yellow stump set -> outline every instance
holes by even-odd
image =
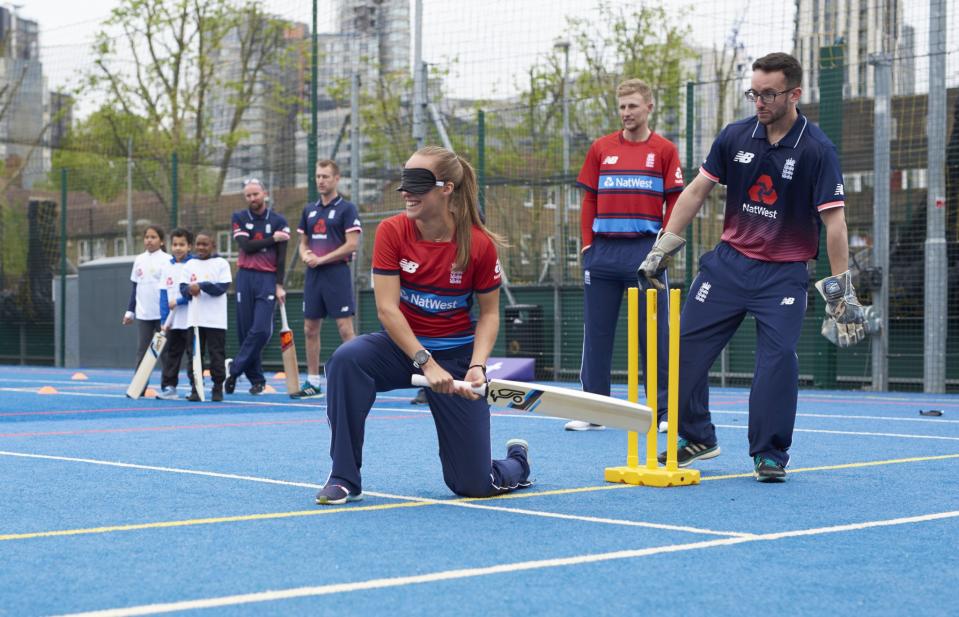
[[[646,436],[646,459],[644,467],[639,465],[638,436],[637,432],[629,432],[627,439],[627,460],[625,466],[605,468],[605,481],[630,484],[663,487],[696,484],[700,483],[700,472],[694,469],[679,469],[677,463],[679,348],[680,292],[677,288],[670,291],[668,401],[667,414],[667,459],[665,467],[659,467],[657,459],[658,406],[657,387],[657,339],[658,325],[657,292],[654,288],[646,291],[647,362],[646,375],[647,406],[652,410],[652,420]],[[628,401],[639,402],[639,289],[629,288],[628,295]]]

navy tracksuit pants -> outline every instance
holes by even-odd
[[[237,376],[243,373],[252,384],[267,382],[262,367],[261,353],[272,336],[276,286],[276,273],[266,272],[240,268],[236,275],[237,328],[240,347],[230,369],[231,375]]]
[[[746,257],[722,241],[716,248],[700,257],[700,273],[693,282],[681,315],[680,372],[680,435],[690,441],[712,446],[718,442],[708,409],[708,371],[748,313],[756,319],[757,341],[753,384],[750,392],[748,437],[750,456],[762,455],[784,465],[788,463],[796,412],[798,389],[798,357],[796,352],[807,304],[808,276],[806,264],[802,262],[780,263],[760,261]]]
[[[584,278],[584,335],[580,377],[584,391],[609,396],[611,385],[612,358],[620,309],[626,288],[638,286],[637,271],[655,240],[654,236],[620,239],[597,236],[583,258]],[[658,413],[660,419],[666,419],[668,360],[668,293],[661,291],[657,297],[658,323],[657,357]],[[641,291],[639,302],[639,340],[641,373],[646,374],[646,294]],[[626,339],[625,325],[619,336]]]
[[[329,481],[344,485],[353,493],[362,491],[360,472],[366,420],[378,392],[409,387],[415,370],[410,360],[384,331],[359,336],[338,347],[326,365],[327,385],[327,412],[332,432],[331,445],[332,469]],[[457,495],[472,497],[485,497],[528,486],[529,467],[525,460],[510,457],[503,460],[491,460],[489,406],[485,399],[471,401],[456,395],[437,394],[426,388],[426,394],[437,431],[440,457],[445,483]],[[472,344],[457,348],[433,352],[433,361],[438,361],[455,379],[462,379],[467,371],[472,352]]]

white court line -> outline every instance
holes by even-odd
[[[752,537],[752,534],[728,531],[718,531],[685,526],[681,526],[585,516],[495,506],[453,499],[447,500],[364,491],[364,495],[399,501],[409,501],[434,505],[468,508],[567,520],[614,525],[639,527],[729,537]],[[260,477],[167,467],[146,465],[82,458],[4,451],[0,451],[0,456],[71,462],[190,475],[255,482],[278,485],[320,489],[324,485],[285,481]]]
[[[829,430],[823,429],[805,429],[795,428],[794,432],[829,434],[860,436],[891,437],[897,438],[935,440],[959,441],[959,437],[909,434],[878,432],[852,431]],[[716,424],[716,428],[728,428],[733,429],[748,430],[748,426],[738,425],[730,425]]]
[[[924,515],[756,535],[748,537],[727,538],[698,542],[559,558],[508,563],[485,567],[448,570],[411,576],[372,579],[364,581],[297,588],[119,608],[70,614],[63,617],[121,617],[231,606],[377,589],[389,588],[484,576],[580,565],[721,547],[760,541],[774,541],[792,538],[857,531],[874,528],[913,524],[959,517],[959,510]]]
[[[926,440],[959,441],[959,437],[925,435],[894,433],[795,428],[793,432],[803,432],[842,435],[861,436],[887,437]],[[257,406],[301,407],[317,411],[326,409],[325,404],[284,402],[280,403],[265,401],[231,401],[226,404]],[[521,418],[531,420],[562,421],[562,418],[535,414],[527,414],[491,411],[491,416],[496,417]],[[396,412],[406,414],[431,414],[430,409],[421,409],[406,407],[383,407],[374,405],[373,410],[380,412]],[[96,397],[105,398],[128,398],[124,395],[115,395],[91,393],[64,392],[59,395]],[[725,428],[746,430],[749,426],[716,424],[716,428]],[[28,389],[0,388],[0,391],[35,392]],[[710,412],[713,413],[741,414],[748,415],[748,412],[730,411]],[[854,419],[858,416],[847,416],[829,415],[829,418]],[[899,420],[894,418],[888,418],[876,417],[877,420]],[[930,424],[943,423],[939,420],[929,420]],[[171,406],[171,411],[177,409]]]
[[[937,418],[933,419],[829,414],[797,413],[797,417],[805,417],[831,419],[871,420],[905,422],[919,422],[931,425],[940,424],[959,424],[959,420],[945,420]],[[312,402],[274,401],[248,401],[227,399],[222,407],[211,407],[211,409],[222,409],[231,405],[292,407],[319,410],[326,410],[325,398],[319,398]],[[564,418],[535,414],[499,411],[491,411],[491,416],[529,419],[533,420],[564,421]],[[374,405],[373,410],[378,411],[425,414],[431,414],[429,408],[391,407]],[[62,396],[70,396],[127,399],[126,394],[111,394],[88,392],[57,392]],[[0,387],[0,392],[38,393],[33,388],[20,388]],[[710,414],[748,415],[748,411],[738,410],[710,410]],[[821,431],[839,434],[889,436],[903,436],[898,434],[842,432],[838,431]],[[406,397],[397,397],[385,396],[384,399],[402,400]],[[736,425],[723,425],[727,428],[744,428]],[[938,439],[936,437],[914,436],[918,438]],[[176,411],[177,407],[171,406],[170,411]],[[805,430],[812,431],[812,429],[795,429],[796,431]],[[956,439],[944,437],[940,439]]]
[[[837,414],[804,413],[796,413],[797,417],[804,417],[834,419],[871,420],[926,423],[930,425],[937,424],[959,424],[959,420],[945,420],[938,417],[933,418],[927,417],[917,417],[913,418],[886,416],[845,415]],[[742,410],[711,410],[709,414],[714,415],[720,414],[748,416],[750,412]]]

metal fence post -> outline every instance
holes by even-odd
[[[927,128],[928,148],[927,155],[928,177],[927,206],[927,235],[925,243],[924,344],[924,391],[930,393],[945,393],[945,376],[947,325],[947,255],[945,235],[945,147],[946,125],[945,44],[946,10],[945,0],[930,0],[929,81]]]
[[[873,307],[877,312],[882,325],[879,332],[871,337],[872,371],[872,389],[878,391],[888,390],[888,313],[890,191],[890,142],[892,71],[892,55],[888,53],[873,54],[869,61],[874,67],[875,83],[873,153],[874,180],[873,231],[873,266],[878,268],[881,276],[880,288],[873,294]]]
[[[60,271],[59,294],[59,305],[58,309],[60,314],[59,335],[60,342],[58,363],[60,367],[65,367],[66,325],[66,288],[67,266],[67,202],[68,190],[67,183],[69,171],[65,168],[61,168],[60,237]]]
[[[820,127],[841,153],[843,120],[842,113],[844,51],[842,45],[820,47],[820,65],[819,84],[820,90],[819,121]],[[834,388],[837,384],[837,349],[823,337],[817,337],[815,345],[817,362],[814,367],[813,374],[814,386],[821,388]],[[820,239],[820,255],[816,265],[816,278],[820,279],[832,275],[829,261],[825,254],[825,229],[823,228]],[[810,293],[809,311],[816,317],[823,315],[823,302],[817,293]]]
[[[178,178],[178,153],[173,151],[171,166],[171,219],[170,230],[176,228],[178,224],[178,207],[179,203]]]

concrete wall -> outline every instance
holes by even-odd
[[[122,325],[121,321],[129,300],[131,289],[130,275],[135,256],[124,256],[95,260],[82,264],[79,269],[79,366],[97,368],[136,368],[137,328],[135,323],[127,326]]]

